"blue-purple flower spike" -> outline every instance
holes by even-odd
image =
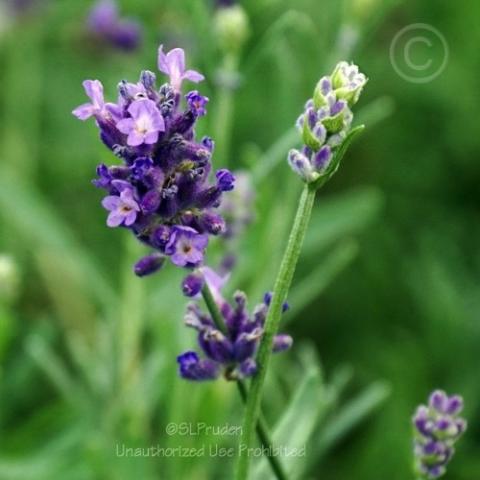
[[[449,396],[444,392],[437,389],[430,396],[428,406],[420,405],[413,418],[414,432],[414,449],[416,474],[423,480],[437,479],[445,474],[447,465],[455,452],[454,445],[465,431],[467,426],[466,420],[459,416],[463,408],[463,398],[457,395]]]
[[[222,332],[209,315],[202,312],[196,303],[192,303],[188,306],[185,321],[186,325],[197,330],[199,344],[206,358],[202,359],[193,352],[187,352],[177,358],[180,364],[180,375],[184,378],[190,380],[204,380],[218,378],[222,373],[227,380],[236,380],[252,376],[257,372],[256,355],[258,346],[264,332],[264,323],[269,306],[267,302],[263,302],[255,308],[251,315],[247,309],[247,300],[244,292],[236,292],[234,296],[234,303],[233,307],[221,297],[219,290],[223,282],[219,283],[219,278],[212,284],[211,272],[207,271],[206,280],[212,291],[226,327],[226,331]],[[284,351],[290,348],[293,342],[292,338],[285,334],[280,334],[275,337],[273,349],[274,353]],[[196,281],[192,278],[187,278],[184,283],[184,290],[197,290],[192,287]]]
[[[186,69],[184,50],[177,48],[165,54],[161,45],[158,54],[159,70],[169,76],[168,82],[157,88],[155,73],[145,70],[136,84],[121,80],[118,86],[119,98],[117,103],[107,103],[104,98],[103,86],[99,80],[87,80],[82,84],[90,101],[76,108],[72,113],[82,121],[94,117],[103,142],[124,164],[109,167],[101,163],[97,168],[97,179],[92,183],[108,193],[101,203],[108,212],[107,223],[108,227],[121,227],[129,229],[141,242],[150,247],[154,253],[143,258],[135,267],[135,274],[142,276],[155,272],[162,266],[164,257],[169,257],[174,265],[189,268],[202,266],[209,236],[223,234],[226,229],[225,221],[217,210],[221,203],[223,193],[234,189],[235,176],[225,168],[212,173],[211,157],[215,146],[211,138],[205,137],[199,143],[195,139],[195,125],[197,120],[205,114],[208,99],[195,90],[182,97],[181,88],[184,81],[199,83],[205,78],[199,72]],[[183,287],[185,292],[194,295],[199,286],[191,281]]]

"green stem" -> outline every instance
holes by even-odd
[[[223,333],[227,333],[227,329],[225,323],[216,303],[208,286],[205,284],[202,290],[202,294],[206,305],[215,324]],[[261,411],[260,410],[258,418],[255,423],[258,437],[262,445],[270,450],[273,450],[271,436],[267,423]],[[282,465],[278,457],[272,454],[267,456],[269,462],[273,472],[278,480],[287,480],[287,477]],[[243,402],[246,403],[248,396],[248,389],[245,383],[241,380],[237,380],[237,386]]]
[[[232,126],[234,107],[234,93],[230,85],[221,85],[216,94],[216,109],[214,121],[215,145],[215,157],[218,165],[227,165],[231,163],[229,158],[229,150],[231,138]],[[237,74],[238,64],[238,56],[231,54],[225,56],[222,70],[224,75],[233,75]]]
[[[274,337],[277,332],[282,312],[282,306],[286,299],[300,253],[314,202],[316,190],[313,186],[305,185],[301,195],[294,222],[286,248],[275,283],[271,302],[265,323],[264,334],[257,357],[258,371],[253,378],[247,401],[241,439],[243,450],[247,453],[253,444],[253,432],[261,411],[261,404],[262,392],[272,350]],[[236,474],[236,480],[247,480],[249,465],[249,454],[238,455]]]

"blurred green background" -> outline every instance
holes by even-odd
[[[287,236],[300,186],[284,161],[288,150],[299,142],[293,126],[317,80],[342,59],[355,61],[370,79],[356,111],[357,123],[366,123],[367,130],[349,151],[340,171],[319,196],[292,291],[286,329],[296,338],[293,351],[274,360],[263,404],[278,444],[306,446],[306,457],[285,460],[292,477],[328,480],[412,480],[410,418],[415,407],[436,387],[464,394],[469,428],[446,477],[452,480],[480,479],[479,430],[480,384],[478,374],[480,290],[479,210],[480,142],[477,119],[480,28],[476,28],[480,5],[470,2],[377,0],[247,0],[241,2],[248,18],[249,34],[241,49],[228,51],[218,34],[218,19],[213,2],[194,0],[120,0],[121,13],[141,21],[144,36],[140,49],[125,54],[89,38],[85,23],[91,1],[34,0],[31,8],[12,14],[11,2],[1,0],[0,21],[0,479],[164,479],[232,479],[232,458],[127,458],[116,456],[116,447],[235,445],[237,437],[166,435],[165,428],[169,422],[205,422],[210,425],[241,425],[242,407],[231,384],[189,384],[177,378],[175,355],[195,346],[195,336],[181,325],[186,301],[179,288],[181,273],[170,267],[149,279],[135,278],[131,263],[145,251],[124,232],[107,229],[100,194],[91,184],[97,163],[117,161],[99,142],[93,122],[83,125],[69,113],[85,99],[81,83],[86,78],[100,78],[112,100],[119,79],[135,81],[141,69],[156,70],[157,44],[186,48],[188,64],[204,73],[208,80],[199,89],[210,97],[209,114],[198,128],[218,141],[213,164],[250,172],[256,194],[254,223],[233,243],[214,245],[209,257],[213,266],[224,251],[235,251],[239,262],[227,290],[245,289],[253,305],[272,284]],[[448,55],[439,37],[424,28],[406,35],[430,39],[390,49],[394,36],[408,25],[426,23],[441,33],[448,45]],[[393,67],[391,58],[401,71],[421,80],[446,62],[444,71],[426,83],[407,80]],[[268,479],[270,474],[261,460],[255,462],[252,478]],[[430,70],[418,69],[430,59]]]

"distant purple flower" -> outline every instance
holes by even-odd
[[[197,330],[199,344],[206,358],[202,361],[196,353],[194,358],[191,351],[178,358],[190,359],[196,366],[199,362],[206,361],[212,362],[216,367],[216,376],[201,377],[197,379],[217,378],[222,371],[226,380],[235,380],[255,375],[257,370],[256,359],[257,349],[264,332],[263,328],[268,310],[268,306],[265,302],[257,306],[251,315],[247,310],[247,300],[245,294],[237,291],[234,296],[235,305],[233,307],[223,299],[219,293],[220,285],[213,289],[211,283],[207,280],[210,289],[216,292],[214,296],[226,326],[226,331],[221,331],[210,316],[203,313],[195,303],[188,305],[185,321],[186,325]],[[293,341],[291,337],[285,334],[275,335],[274,341],[273,352],[281,352],[291,347]],[[190,380],[197,380],[194,375],[189,375],[184,369],[180,368],[180,375],[184,378]],[[218,278],[213,281],[218,282]]]
[[[121,192],[120,196],[108,196],[103,199],[102,204],[104,208],[110,211],[107,220],[107,225],[110,227],[117,227],[123,224],[126,226],[132,225],[135,221],[138,213],[140,209],[137,202],[135,201],[131,190],[126,189]]]
[[[165,125],[164,120],[155,103],[151,100],[147,99],[133,101],[128,109],[131,118],[121,119],[116,125],[119,131],[127,135],[127,144],[131,146],[138,146],[144,144],[153,144],[157,142],[159,133],[165,131]]]
[[[226,230],[222,236],[230,239],[240,235],[243,231],[254,219],[254,213],[255,191],[251,176],[248,172],[238,171],[233,174],[235,178],[235,190],[225,198],[219,209],[226,222]]]
[[[171,259],[174,264],[181,267],[188,266],[192,267],[200,265],[203,261],[204,253],[208,243],[208,235],[200,234],[192,228],[188,227],[173,227],[169,242],[166,246],[165,250],[167,254],[171,256]]]
[[[454,444],[466,430],[467,424],[465,420],[459,416],[463,408],[463,399],[457,395],[449,396],[441,390],[436,390],[430,396],[428,406],[420,405],[417,409],[412,421],[415,429],[414,449],[416,473],[423,479],[434,480],[445,474],[447,465],[454,453]]]
[[[112,44],[122,50],[128,51],[135,50],[139,46],[141,39],[142,34],[140,25],[137,21],[131,20],[124,20],[119,22],[115,29],[110,36]]]
[[[133,20],[120,18],[119,12],[116,2],[112,0],[102,0],[95,4],[91,11],[87,20],[88,28],[92,34],[112,46],[124,50],[132,50],[138,47],[141,39],[141,29],[139,23]]]
[[[173,49],[166,54],[163,51],[163,45],[160,45],[158,52],[158,69],[164,74],[169,75],[171,84],[175,91],[180,92],[183,80],[189,80],[195,83],[198,83],[204,80],[204,76],[198,72],[193,70],[185,70],[185,55],[183,49],[177,48]]]
[[[201,95],[196,90],[190,92],[186,95],[186,99],[189,106],[192,112],[197,116],[204,116],[207,112],[205,107],[209,100],[208,98]]]

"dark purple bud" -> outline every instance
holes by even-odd
[[[185,296],[189,297],[193,297],[199,294],[204,284],[204,280],[203,276],[199,273],[192,273],[187,275],[182,282],[182,291]]]
[[[274,353],[277,353],[288,350],[292,346],[293,342],[293,340],[291,336],[286,334],[279,334],[274,337],[273,350]]]
[[[257,371],[257,365],[254,359],[250,358],[247,359],[241,363],[239,368],[241,376],[242,377],[250,377],[255,375]]]
[[[234,344],[234,356],[236,361],[241,362],[245,360],[246,358],[251,357],[255,354],[259,341],[259,340],[263,334],[263,330],[261,328],[257,328],[250,333],[241,333],[238,337]]]
[[[322,172],[327,168],[330,163],[332,156],[331,147],[328,145],[324,145],[315,155],[313,159],[313,163],[314,169],[318,172]]]
[[[214,329],[209,329],[199,335],[200,344],[208,357],[220,363],[229,363],[232,359],[233,350],[231,342],[218,330]]]
[[[148,214],[153,213],[157,210],[160,205],[161,199],[161,193],[156,190],[149,190],[143,197],[140,204],[141,208],[143,212]]]
[[[446,413],[450,414],[451,415],[455,415],[461,412],[463,408],[463,400],[460,396],[456,395],[454,395],[449,398],[447,402],[446,409]]]
[[[217,186],[222,191],[230,191],[234,189],[234,185],[235,179],[234,175],[227,169],[221,169],[216,172]]]
[[[213,187],[210,187],[206,189],[199,192],[196,199],[195,204],[196,207],[201,209],[206,208],[212,207],[216,207],[219,205],[222,192],[217,186]]]
[[[111,184],[112,176],[110,172],[108,167],[104,164],[99,164],[101,165],[98,165],[96,170],[97,176],[100,178],[92,180],[92,183],[98,188],[102,188],[107,189],[109,188]]]
[[[156,77],[154,73],[150,71],[144,69],[141,73],[140,78],[140,82],[142,83],[146,90],[151,90],[155,88]]]
[[[270,306],[273,294],[273,292],[266,292],[264,296],[264,303],[268,306]],[[285,301],[282,306],[282,311],[283,313],[287,311],[290,307],[289,303]]]
[[[337,100],[332,106],[330,110],[331,117],[332,116],[334,116],[338,114],[344,110],[347,105],[347,102],[343,100]]]
[[[162,267],[165,262],[165,257],[161,254],[157,253],[153,253],[142,258],[134,265],[134,272],[137,276],[141,277],[149,275],[157,271]]]
[[[187,132],[194,126],[197,117],[195,115],[192,111],[188,110],[183,114],[179,115],[173,122],[171,128],[171,133],[185,134]]]
[[[205,212],[199,219],[201,226],[209,233],[213,235],[218,235],[224,232],[226,228],[225,220],[219,215],[215,213],[211,212]]]
[[[312,131],[316,124],[318,119],[316,111],[312,108],[308,108],[305,115],[308,121],[308,125]]]
[[[170,239],[171,232],[171,228],[165,225],[161,225],[156,228],[153,232],[151,236],[151,241],[153,246],[162,250],[165,248]]]
[[[188,159],[192,160],[196,162],[202,162],[204,163],[210,159],[211,152],[202,145],[194,142],[190,142],[184,141],[176,148],[175,155],[179,158],[184,159]]]
[[[211,360],[205,359],[200,359],[196,353],[189,351],[177,357],[177,361],[179,364],[179,372],[182,378],[197,381],[217,379],[219,373],[219,365]]]
[[[429,403],[430,407],[438,411],[439,412],[444,412],[446,409],[448,401],[448,398],[445,392],[440,390],[435,390],[431,395],[429,399]]]
[[[211,152],[213,152],[215,145],[215,143],[210,137],[206,136],[204,136],[201,142],[204,147],[206,148]]]

